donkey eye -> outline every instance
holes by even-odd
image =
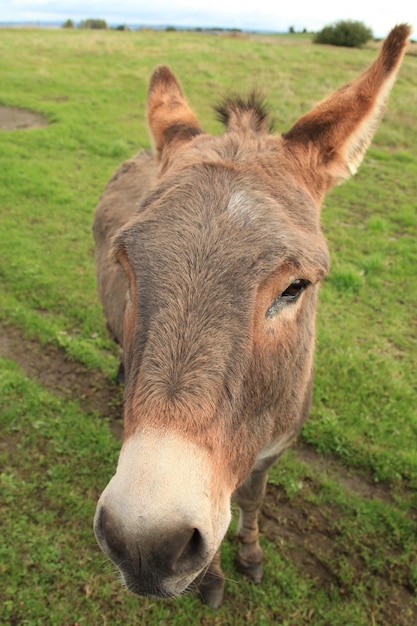
[[[278,314],[278,312],[284,308],[288,304],[296,301],[309,284],[308,280],[300,279],[296,279],[278,296],[274,299],[272,303],[268,309],[265,315],[266,318],[271,318]]]
[[[301,279],[297,279],[291,283],[282,293],[280,297],[288,301],[293,301],[298,298],[308,285],[308,281]]]

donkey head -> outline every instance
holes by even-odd
[[[217,552],[229,524],[231,494],[262,463],[270,464],[296,435],[308,413],[310,402],[315,314],[318,284],[328,270],[328,252],[319,224],[320,205],[326,191],[355,172],[371,140],[399,66],[410,29],[400,25],[391,32],[374,64],[361,76],[318,104],[281,136],[270,134],[270,120],[257,98],[227,100],[217,109],[227,128],[221,137],[204,133],[169,68],[158,67],[151,78],[148,100],[148,119],[157,158],[149,170],[152,180],[145,192],[138,191],[137,206],[113,238],[113,254],[125,272],[127,296],[118,306],[123,313],[123,335],[119,337],[126,371],[124,439],[117,470],[99,500],[94,529],[102,549],[119,567],[127,585],[133,592],[159,596],[179,595],[204,573]]]

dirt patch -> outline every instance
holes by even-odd
[[[47,389],[69,399],[77,399],[83,411],[88,413],[97,412],[102,416],[110,419],[111,428],[116,437],[121,439],[123,430],[122,412],[123,394],[123,388],[110,380],[99,371],[89,371],[79,363],[68,358],[64,350],[50,344],[42,346],[37,342],[24,336],[20,330],[12,326],[0,326],[0,355],[17,363],[27,377],[36,379]]]
[[[0,104],[0,129],[5,130],[28,129],[28,128],[41,127],[48,125],[47,119],[38,113],[25,109],[17,107],[8,107]]]
[[[417,610],[413,598],[414,591],[403,577],[397,566],[386,565],[386,575],[369,572],[358,547],[347,543],[340,528],[341,510],[335,505],[326,502],[320,508],[309,502],[300,494],[290,499],[282,488],[269,484],[262,509],[260,524],[262,536],[277,545],[283,557],[296,564],[310,579],[320,592],[337,593],[348,601],[353,589],[361,589],[371,597],[375,588],[379,589],[380,597],[387,597],[390,601],[374,607],[370,605],[370,624],[380,623],[389,626],[407,626],[417,623]],[[50,344],[42,346],[36,341],[27,338],[16,327],[0,325],[0,355],[16,362],[28,377],[36,379],[49,390],[69,399],[78,400],[82,409],[87,412],[95,412],[110,419],[111,428],[116,437],[122,438],[122,404],[123,388],[107,379],[101,371],[89,371],[79,363],[69,359],[64,350]],[[347,489],[364,498],[392,501],[388,485],[383,485],[347,470],[334,458],[324,458],[308,446],[300,444],[295,448],[298,458],[321,472],[337,478]],[[339,566],[342,560],[351,577],[347,583]],[[309,478],[307,488],[320,489],[319,484]],[[11,440],[6,445],[14,445]]]
[[[337,476],[338,482],[342,484],[348,491],[368,500],[377,499],[387,502],[392,502],[393,498],[389,487],[386,483],[376,482],[369,476],[360,475],[342,466],[339,460],[331,456],[325,457],[316,452],[313,448],[298,442],[296,448],[297,458],[320,472],[326,474],[331,477]]]

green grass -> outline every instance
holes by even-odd
[[[389,584],[401,584],[406,575],[408,585],[416,583],[417,568],[406,559],[413,550],[414,523],[407,517],[406,502],[390,505],[377,501],[369,502],[342,492],[333,479],[324,479],[318,493],[314,487],[314,472],[289,454],[280,477],[271,480],[281,485],[283,501],[312,514],[306,519],[304,532],[316,541],[318,517],[325,523],[332,546],[322,558],[322,564],[337,583],[322,589],[314,578],[301,575],[284,541],[279,550],[266,531],[263,541],[267,556],[267,578],[260,588],[238,578],[232,563],[235,542],[232,532],[225,544],[224,563],[229,580],[226,604],[214,615],[195,598],[182,598],[176,601],[139,600],[123,591],[96,546],[90,529],[95,502],[116,462],[118,447],[101,417],[83,414],[76,401],[62,401],[23,376],[11,361],[2,361],[1,393],[3,400],[3,426],[7,451],[2,450],[1,492],[4,500],[1,513],[2,533],[8,539],[1,544],[0,570],[4,583],[1,616],[3,624],[183,624],[187,621],[198,624],[309,624],[313,615],[315,624],[366,624],[369,616],[369,595],[373,594],[376,604]],[[280,507],[275,513],[279,523]],[[299,482],[294,490],[295,476]]]
[[[413,626],[417,613],[413,597],[417,583],[416,529],[417,447],[416,375],[417,367],[417,243],[417,164],[414,131],[417,125],[417,58],[409,56],[405,59],[384,119],[358,175],[326,197],[322,218],[332,257],[332,269],[320,292],[313,412],[302,432],[302,441],[331,461],[332,472],[307,465],[291,451],[271,473],[271,488],[262,522],[267,575],[261,587],[252,586],[236,573],[233,562],[236,545],[233,525],[224,547],[224,570],[229,579],[224,607],[213,614],[193,596],[166,602],[138,599],[124,592],[97,546],[91,530],[96,500],[115,469],[119,445],[102,416],[86,412],[75,396],[70,401],[30,378],[11,360],[0,361],[1,448],[1,558],[0,623],[36,625],[115,624],[262,624],[332,626]],[[117,352],[108,337],[96,294],[91,226],[93,209],[112,171],[126,158],[149,143],[143,115],[148,76],[156,63],[168,63],[179,77],[192,105],[208,132],[220,131],[209,107],[221,94],[259,87],[266,93],[280,133],[319,99],[360,72],[375,57],[375,50],[348,50],[310,45],[306,38],[221,37],[191,33],[0,30],[1,104],[26,107],[46,115],[51,124],[39,129],[0,132],[0,321],[43,345],[52,344],[84,368],[85,375],[114,377]],[[371,486],[382,482],[382,491],[372,500],[340,478],[346,474]]]

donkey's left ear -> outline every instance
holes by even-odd
[[[200,125],[185,99],[180,86],[175,77],[168,67],[162,65],[156,67],[151,77],[148,92],[147,114],[149,126],[156,150],[158,160],[161,160],[164,151],[175,148],[202,132]]]
[[[314,182],[320,194],[354,174],[361,162],[381,119],[389,93],[394,83],[407,43],[411,30],[407,24],[401,24],[392,29],[384,43],[378,57],[368,70],[352,82],[346,85],[318,104],[308,113],[299,119],[289,131],[283,135],[284,145],[291,155],[292,153],[302,169],[316,179]]]

